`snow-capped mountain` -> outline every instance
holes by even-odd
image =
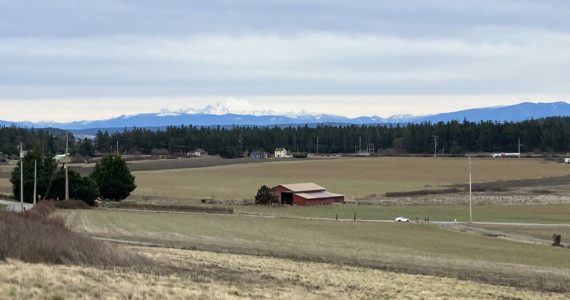
[[[209,105],[203,108],[182,109],[177,111],[163,110],[157,113],[146,113],[134,115],[125,115],[105,120],[87,121],[80,121],[68,123],[44,122],[20,122],[0,121],[0,126],[9,126],[13,124],[17,126],[42,128],[49,127],[71,130],[81,130],[97,128],[161,127],[183,125],[206,126],[260,126],[283,125],[296,125],[325,123],[332,124],[368,124],[436,122],[456,120],[481,121],[508,121],[515,122],[524,120],[556,116],[570,116],[570,104],[565,102],[537,103],[525,102],[516,105],[496,107],[479,108],[425,116],[397,115],[386,118],[375,116],[365,116],[353,118],[329,114],[293,113],[280,114],[269,111],[244,110],[240,113],[221,104]]]

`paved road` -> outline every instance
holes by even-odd
[[[17,212],[21,211],[22,207],[20,202],[16,201],[2,200],[0,200],[0,204],[8,206],[5,208],[10,211],[17,211]],[[25,210],[28,210],[32,208],[34,204],[24,203],[23,206]]]

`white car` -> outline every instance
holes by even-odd
[[[410,219],[403,217],[398,217],[394,219],[396,220],[394,221],[399,222],[410,222]]]

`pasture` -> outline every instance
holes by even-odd
[[[219,252],[249,254],[360,266],[419,274],[459,277],[511,285],[534,286],[540,276],[547,276],[552,289],[561,288],[570,277],[570,251],[546,246],[519,243],[495,238],[445,230],[436,225],[416,224],[344,222],[255,217],[239,215],[168,214],[162,213],[98,210],[59,211],[73,229],[94,236],[154,243],[164,246]]]
[[[348,199],[367,198],[371,195],[381,195],[387,192],[406,191],[438,187],[458,183],[466,183],[468,179],[468,166],[466,158],[418,158],[383,157],[379,158],[348,158],[283,161],[270,161],[262,163],[240,164],[187,169],[142,171],[134,172],[138,188],[133,192],[134,197],[231,200],[252,199],[260,185],[276,185],[282,183],[307,182],[315,182],[326,187],[331,191],[345,194]],[[473,162],[473,181],[477,182],[537,178],[568,175],[570,171],[567,165],[536,159],[495,159],[475,158]]]
[[[234,206],[234,210],[239,213],[270,216],[316,218],[341,219],[353,219],[355,213],[358,220],[391,220],[399,216],[404,216],[413,220],[417,218],[423,219],[427,217],[433,221],[452,221],[465,222],[469,220],[469,205],[420,205],[398,206],[358,205],[327,205],[325,206],[303,207],[298,206],[286,207],[251,206]],[[570,204],[523,204],[519,205],[473,205],[473,220],[480,222],[534,223],[565,223],[570,224]]]

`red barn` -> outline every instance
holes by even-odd
[[[318,205],[337,203],[344,203],[344,195],[340,194],[330,193],[323,187],[314,183],[298,183],[296,184],[282,184],[272,188],[271,192],[278,198],[280,203],[284,205],[297,205],[301,206]]]

